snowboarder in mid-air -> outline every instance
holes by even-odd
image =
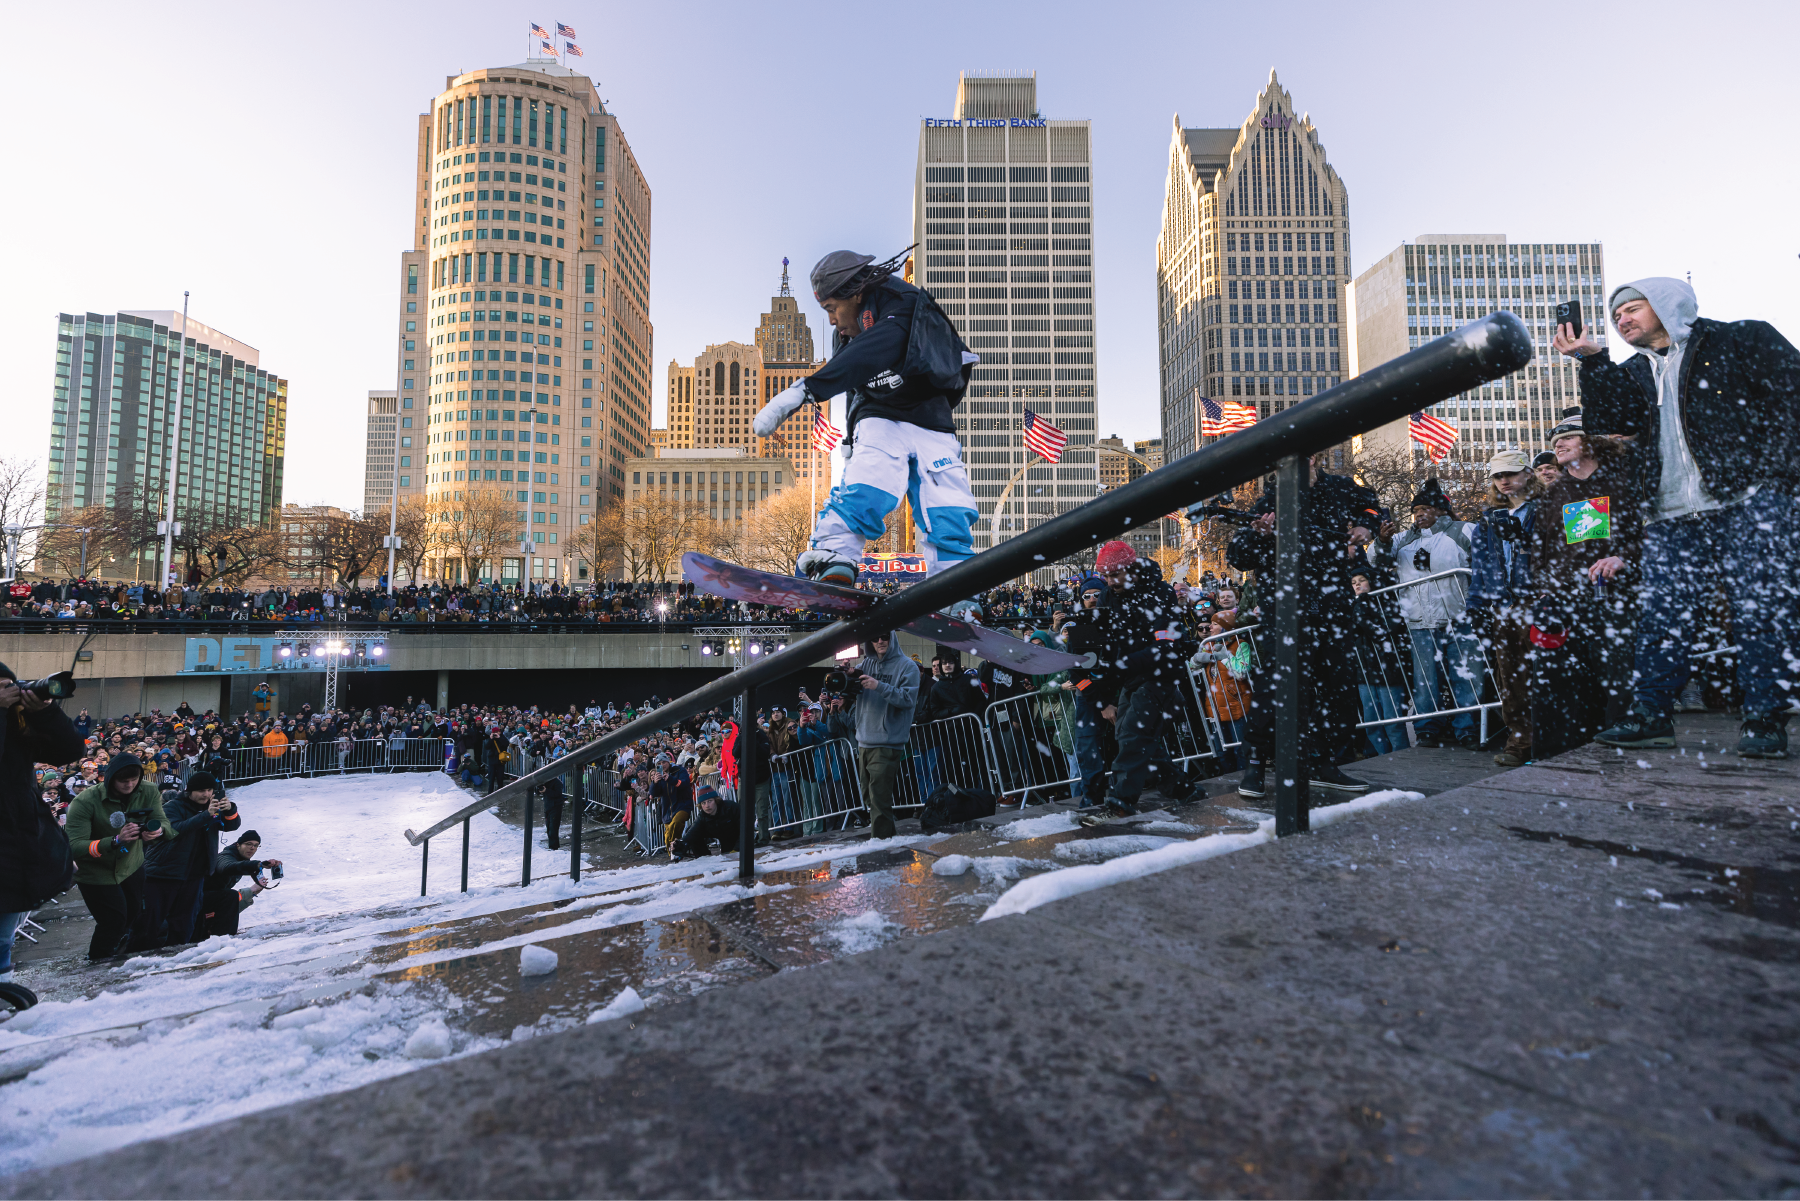
[[[753,419],[755,434],[766,438],[801,405],[847,393],[846,470],[820,513],[809,548],[798,557],[796,574],[831,583],[855,584],[865,543],[883,535],[885,519],[907,496],[929,575],[972,556],[971,528],[978,515],[950,411],[961,401],[978,356],[969,351],[930,294],[894,276],[906,252],[878,265],[871,256],[839,250],[823,257],[812,271],[810,284],[834,326],[833,354],[824,368],[772,398]]]

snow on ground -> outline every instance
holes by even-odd
[[[1180,840],[1169,837],[1139,834],[1124,834],[1059,844],[1053,850],[1057,859],[1097,862],[1157,849]]]
[[[1274,818],[1264,818],[1254,833],[1224,834],[1171,844],[1095,864],[1086,864],[1029,878],[1010,888],[982,915],[981,921],[1027,912],[1049,902],[1142,877],[1265,843],[1274,839]],[[1318,829],[1357,813],[1398,801],[1423,799],[1423,793],[1384,789],[1340,804],[1317,808],[1310,812],[1311,827]]]
[[[815,941],[829,943],[841,955],[859,954],[887,943],[901,928],[877,911],[871,910],[862,914],[837,920],[830,924]]]
[[[993,828],[990,832],[995,836],[1008,841],[1021,841],[1069,831],[1079,828],[1079,823],[1073,815],[1064,811],[1038,817],[1018,820]]]
[[[243,929],[289,920],[300,920],[417,897],[421,851],[405,841],[405,829],[423,830],[474,798],[441,771],[265,781],[231,790],[246,829],[254,829],[263,837],[258,857],[281,859],[286,875],[277,888],[261,893],[242,918]],[[484,810],[471,818],[470,885],[499,885],[518,878],[521,834]],[[450,830],[434,839],[437,880],[454,888],[459,881],[461,830]],[[221,836],[221,845],[238,836]]]

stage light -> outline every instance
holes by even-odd
[[[749,644],[748,653],[752,656],[759,654],[762,648],[760,644],[754,641]]]
[[[383,657],[385,650],[384,644],[377,643],[372,647],[370,652],[373,657]]]
[[[278,645],[278,656],[281,658],[290,658],[293,654],[293,645],[285,642]]]
[[[713,653],[713,644],[709,641],[702,641],[700,649],[700,653],[704,656],[711,656]]]

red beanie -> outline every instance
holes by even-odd
[[[1097,569],[1103,572],[1117,570],[1133,563],[1137,557],[1135,550],[1125,541],[1115,540],[1103,544],[1099,550],[1096,562]]]

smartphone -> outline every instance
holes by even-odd
[[[1578,338],[1582,335],[1583,329],[1581,307],[1579,300],[1570,300],[1559,303],[1556,307],[1556,323],[1559,327],[1565,324],[1573,326],[1573,335]]]

